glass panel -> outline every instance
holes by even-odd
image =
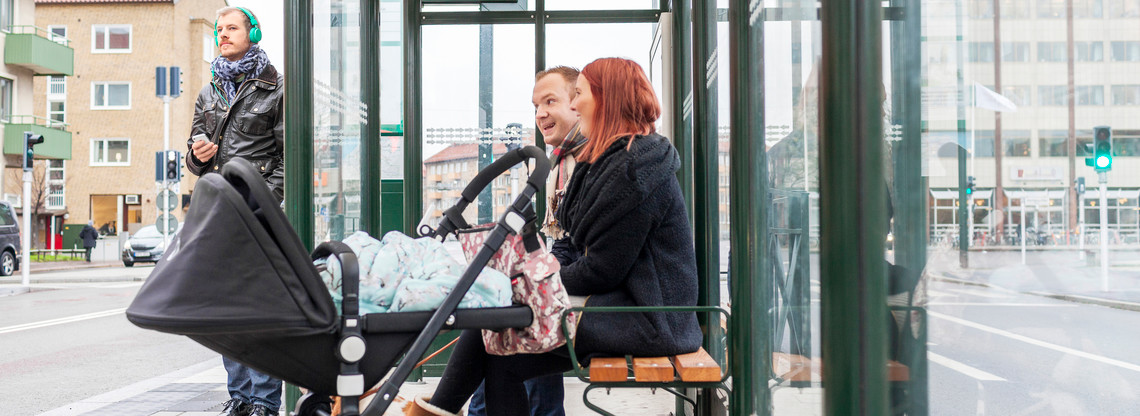
[[[109,28],[108,42],[110,49],[130,49],[130,27],[124,26],[115,26]]]
[[[531,101],[534,84],[534,27],[530,25],[462,25],[458,26],[428,26],[423,28],[423,117],[424,223],[436,227],[444,210],[458,202],[461,192],[481,169],[513,147],[534,142],[534,108]],[[472,225],[496,221],[525,181],[527,170],[520,165],[493,181],[464,212],[465,219]],[[579,66],[583,63],[547,59],[551,66],[563,64]]]
[[[95,32],[94,36],[95,42],[95,50],[104,50],[106,42],[106,27],[101,27],[97,26],[94,30]]]
[[[124,140],[107,141],[108,163],[125,164],[130,164],[129,147],[129,142]]]
[[[12,80],[0,78],[0,121],[8,122],[12,114],[13,84]]]
[[[961,279],[929,282],[929,344],[930,414],[1000,414],[1055,413],[1056,398],[1066,397],[1066,407],[1077,413],[1115,414],[1131,412],[1132,395],[1122,391],[1098,391],[1099,374],[1121,374],[1123,383],[1132,383],[1135,375],[1114,364],[1132,363],[1136,341],[1113,339],[1104,330],[1128,323],[1130,316],[1107,311],[1095,304],[1129,291],[1127,272],[1109,267],[1103,280],[1100,265],[1139,260],[1134,254],[1140,246],[1134,201],[1140,191],[1140,179],[1126,171],[1136,156],[1119,156],[1108,174],[1107,212],[1101,214],[1098,174],[1084,163],[1094,126],[1112,126],[1115,152],[1135,153],[1140,126],[1133,107],[1140,104],[1140,86],[1134,82],[1132,63],[1140,61],[1140,33],[1116,33],[1105,28],[1130,26],[1140,7],[1140,0],[1032,0],[1032,8],[1012,6],[1025,1],[1000,0],[996,13],[973,13],[953,2],[923,2],[923,94],[947,84],[931,82],[931,74],[947,74],[955,84],[960,70],[963,84],[991,85],[1018,106],[1017,111],[1001,111],[959,102],[969,129],[993,131],[993,140],[1004,156],[959,163],[954,157],[927,161],[943,168],[928,177],[934,207],[927,210],[931,241],[927,271]],[[964,241],[959,241],[957,199],[961,176],[973,176],[989,210],[984,213],[975,200],[968,212],[972,226]],[[968,54],[970,44],[1001,44],[1001,65]],[[934,39],[942,39],[969,59],[959,68],[953,58],[934,60],[934,52],[943,50]],[[934,132],[935,101],[923,106],[923,118]],[[1066,38],[1066,4],[1071,4],[1074,21]],[[1094,305],[1058,300],[1078,293]],[[1084,181],[1084,192],[1079,197],[1072,187],[1078,178]],[[1106,261],[1100,251],[1102,240],[1113,247]],[[1031,45],[1027,64],[1018,45]],[[1106,221],[1107,239],[1100,235],[1100,220]],[[1050,293],[1050,297],[1029,296],[1030,293]]]
[[[314,244],[329,240],[341,240],[360,229],[361,173],[360,129],[364,118],[360,96],[361,87],[359,29],[359,2],[347,0],[320,0],[313,3],[314,22],[329,22],[328,25],[316,24],[313,28],[313,77],[314,169],[313,174]]]
[[[102,107],[107,105],[106,92],[107,84],[96,84],[93,88],[93,105],[96,107]]]
[[[130,85],[126,84],[112,84],[108,86],[109,95],[108,93],[108,106],[130,106]]]

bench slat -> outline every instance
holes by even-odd
[[[673,364],[682,381],[689,382],[716,382],[721,380],[721,370],[718,364],[703,347],[697,351],[692,353],[678,355],[673,357]]]
[[[674,368],[668,358],[664,357],[635,357],[633,360],[633,369],[636,382],[670,382],[674,381]]]
[[[594,358],[590,361],[589,372],[591,382],[623,382],[627,380],[628,374],[627,360],[623,357],[608,357],[604,358]]]
[[[773,373],[782,378],[789,381],[806,382],[812,381],[812,371],[818,373],[819,380],[823,380],[822,363],[818,358],[810,358],[799,355],[775,352],[773,354],[772,367]],[[909,381],[909,367],[896,361],[889,360],[887,364],[887,380],[893,382],[900,382]]]

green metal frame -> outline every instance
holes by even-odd
[[[361,99],[366,107],[366,121],[361,129],[361,190],[382,190],[381,170],[382,166],[380,108],[380,85],[379,78],[381,71],[379,54],[362,53],[360,61],[361,85]],[[361,230],[373,235],[383,235],[382,191],[379,192],[361,192]],[[380,10],[378,1],[364,0],[360,2],[360,45],[380,45]]]
[[[886,195],[882,167],[882,138],[881,7],[879,2],[838,1],[825,3],[821,11],[822,43],[823,50],[820,71],[820,195],[821,247],[820,253],[822,358],[830,385],[824,390],[824,415],[882,415],[887,413],[886,363],[887,359],[885,316],[887,312],[885,276]]]

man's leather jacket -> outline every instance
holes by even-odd
[[[224,99],[219,78],[216,78],[198,94],[190,137],[187,141],[186,166],[190,172],[200,176],[208,172],[218,172],[223,165],[236,156],[250,161],[262,175],[279,201],[283,199],[284,189],[284,143],[283,78],[272,65],[267,65],[259,76],[247,79],[238,86],[235,97],[231,103]],[[214,143],[219,145],[218,151],[212,159],[200,162],[190,149],[193,144],[193,135],[204,134]]]

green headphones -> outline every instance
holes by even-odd
[[[249,40],[253,43],[258,43],[262,37],[262,33],[259,26],[259,23],[251,12],[241,7],[235,7],[245,14],[249,18],[251,25],[249,32]],[[217,19],[214,26],[215,45],[219,46],[220,42],[218,37],[217,24]]]

